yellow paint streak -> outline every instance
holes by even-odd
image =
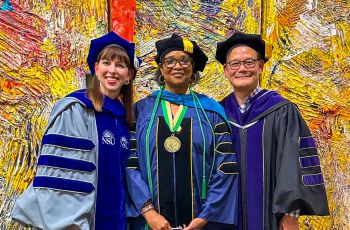
[[[349,192],[350,179],[349,175],[350,165],[350,114],[350,70],[349,66],[350,54],[350,27],[347,21],[340,18],[334,19],[334,12],[325,9],[343,9],[343,12],[337,12],[336,16],[349,11],[350,4],[343,1],[330,2],[286,0],[288,1],[264,1],[264,21],[262,31],[267,44],[274,47],[270,53],[271,59],[265,66],[262,79],[263,87],[277,90],[284,96],[297,104],[308,124],[317,142],[326,186],[331,216],[327,217],[301,217],[299,221],[301,230],[349,229]],[[321,32],[320,27],[332,28],[333,23],[337,32],[333,35]],[[306,16],[307,20],[302,21],[301,16]],[[270,74],[273,68],[275,74]]]
[[[260,33],[259,22],[256,21],[256,17],[252,15],[251,7],[246,10],[247,15],[246,19],[243,22],[243,23],[245,26],[245,28],[247,28],[245,32],[248,33]]]
[[[55,81],[49,82],[48,85],[49,86],[51,90],[53,95],[58,97],[62,97],[62,95],[65,95],[75,90],[76,90],[76,82],[75,84],[76,79],[74,77],[74,70],[72,69],[65,71],[61,69],[55,67],[50,70],[50,78],[55,79]]]
[[[49,55],[48,58],[58,58],[57,55],[57,47],[52,43],[50,39],[45,39],[42,45],[41,46],[42,49],[46,51]]]
[[[229,11],[231,11],[233,15],[237,15],[239,13],[238,11],[238,7],[236,6],[239,6],[244,9],[246,9],[247,3],[247,1],[241,0],[224,0],[222,6],[226,8]]]
[[[200,6],[199,4],[200,3],[194,2],[192,7],[193,11],[195,11],[199,10]]]

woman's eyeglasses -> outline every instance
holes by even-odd
[[[185,68],[191,66],[192,62],[192,59],[188,58],[184,58],[177,60],[179,59],[171,58],[164,58],[162,62],[163,63],[165,67],[170,68],[171,68],[175,67],[176,63],[179,63],[181,67]]]

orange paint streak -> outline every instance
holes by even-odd
[[[278,37],[276,29],[274,29],[271,35],[271,41],[273,42],[277,42],[278,41]]]
[[[306,6],[305,8],[306,2],[305,0],[300,0],[298,1],[287,1],[285,8],[281,11],[277,18],[279,23],[282,25],[291,28],[289,27],[294,27],[299,20],[300,15],[306,11],[307,11]]]
[[[11,115],[8,113],[4,111],[1,112],[3,113],[0,113],[2,117],[3,117],[7,120],[13,121],[11,120],[13,120]]]
[[[0,86],[0,88],[3,92],[8,93],[12,93],[10,92],[14,89],[12,88],[18,88],[22,86],[22,84],[17,82],[12,81],[7,79],[6,79],[2,81],[1,80]]]

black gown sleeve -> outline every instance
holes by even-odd
[[[296,106],[291,103],[280,108],[275,114],[275,130],[277,143],[275,143],[277,148],[275,162],[275,170],[276,186],[274,190],[273,199],[272,210],[274,214],[281,214],[286,213],[300,208],[300,215],[329,215],[329,211],[323,176],[321,171],[320,160],[317,151],[316,144],[307,125]]]

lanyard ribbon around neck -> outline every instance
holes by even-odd
[[[162,109],[164,114],[164,118],[169,128],[172,133],[179,131],[181,123],[188,108],[188,107],[183,105],[179,105],[179,107],[173,119],[170,105],[170,102],[163,100],[161,101],[162,107]]]

